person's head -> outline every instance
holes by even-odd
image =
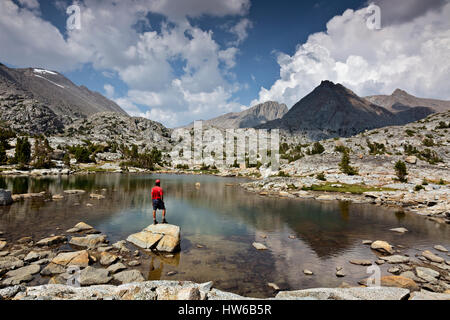
[[[156,180],[155,184],[157,185],[155,186],[160,186],[160,180],[158,180],[160,179]]]

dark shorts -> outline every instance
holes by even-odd
[[[153,206],[153,210],[158,210],[156,209],[165,210],[165,206],[163,201],[160,199],[154,199],[152,200]]]

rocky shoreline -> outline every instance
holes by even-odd
[[[333,192],[332,189],[341,190],[351,189],[353,185],[347,185],[339,180],[325,185],[322,182],[310,177],[302,178],[279,178],[275,177],[240,184],[246,191],[259,194],[261,196],[280,198],[299,199],[311,199],[321,201],[346,201],[354,203],[371,204],[375,205],[395,208],[402,211],[415,213],[435,222],[442,224],[450,224],[450,203],[449,199],[450,189],[447,185],[442,186],[435,184],[431,184],[418,192],[414,190],[412,184],[403,184],[397,183],[387,184],[376,191],[363,191],[363,189],[357,193],[347,192]],[[330,191],[322,191],[310,190],[316,188],[321,189],[321,185],[325,186],[323,189],[329,188]],[[386,186],[386,190],[382,189]]]

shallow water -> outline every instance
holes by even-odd
[[[322,202],[311,200],[269,198],[246,192],[237,186],[241,179],[206,176],[171,175],[96,174],[55,178],[0,178],[0,187],[6,187],[15,193],[38,192],[48,190],[54,195],[68,189],[86,189],[86,194],[65,196],[65,200],[49,202],[30,200],[0,208],[0,229],[8,241],[14,241],[24,236],[32,236],[36,241],[51,234],[58,234],[81,221],[88,223],[107,235],[111,242],[125,239],[130,234],[140,231],[152,222],[150,190],[156,179],[161,179],[165,194],[168,222],[180,226],[182,231],[181,252],[171,259],[152,253],[144,254],[141,266],[137,267],[149,280],[164,279],[189,280],[197,282],[215,281],[216,288],[254,297],[269,297],[275,294],[266,283],[273,282],[284,290],[293,290],[316,287],[337,287],[344,281],[353,285],[367,276],[366,267],[351,265],[348,261],[352,259],[368,259],[375,261],[378,257],[368,246],[362,245],[362,240],[385,240],[396,246],[403,253],[413,257],[422,250],[429,249],[443,256],[432,248],[436,243],[450,248],[450,227],[429,221],[422,217],[372,205],[353,204],[342,202]],[[251,246],[254,241],[264,243],[270,250],[258,251]],[[402,236],[388,230],[397,227],[405,227],[410,231]],[[102,193],[107,197],[103,200],[89,199],[89,192]],[[336,266],[342,266],[347,276],[343,278],[336,278]],[[303,275],[304,268],[314,272],[313,276]],[[387,274],[388,264],[381,267],[383,274]],[[168,271],[176,271],[176,275],[168,276]],[[200,182],[201,186],[196,189],[195,182]]]

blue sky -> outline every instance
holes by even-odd
[[[381,10],[381,29],[374,30],[367,27],[367,19],[372,16],[367,0],[324,1],[184,0],[182,4],[174,0],[126,0],[115,3],[111,0],[86,0],[76,3],[80,8],[81,30],[67,30],[66,23],[68,16],[65,11],[72,1],[5,0],[0,3],[0,41],[7,45],[0,48],[0,61],[14,67],[41,67],[61,72],[74,82],[100,92],[116,102],[132,115],[147,117],[173,127],[186,124],[195,119],[206,119],[228,112],[241,110],[267,100],[273,100],[285,103],[290,107],[325,79],[342,83],[360,95],[389,94],[398,87],[420,96],[449,99],[448,86],[442,84],[450,74],[448,50],[450,10],[449,0],[431,0],[426,2],[415,0],[378,0],[374,2]]]

